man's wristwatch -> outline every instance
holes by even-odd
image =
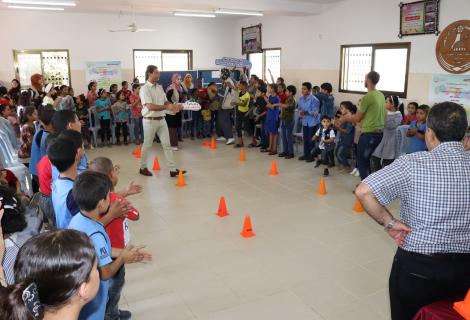
[[[386,225],[384,229],[385,229],[386,232],[388,232],[393,229],[394,226],[397,221],[395,218],[391,218],[393,219]]]

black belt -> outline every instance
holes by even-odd
[[[375,131],[373,132],[367,132],[361,133],[364,135],[378,135],[383,134],[383,131]]]
[[[149,120],[162,120],[166,117],[144,117],[144,119]]]
[[[398,251],[405,255],[421,258],[424,258],[428,259],[445,261],[460,260],[470,260],[470,253],[439,253],[425,254],[414,252],[404,250],[398,247]]]

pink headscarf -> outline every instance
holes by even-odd
[[[178,73],[174,73],[172,77],[172,82],[167,88],[167,92],[170,90],[175,89],[180,93],[181,93],[183,92],[183,88],[182,88],[180,80],[180,76]]]

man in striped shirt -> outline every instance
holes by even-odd
[[[392,319],[411,319],[420,308],[433,302],[453,296],[465,294],[470,287],[470,154],[464,150],[462,142],[468,125],[466,113],[462,106],[449,102],[445,102],[434,106],[428,115],[425,139],[429,151],[419,152],[403,156],[390,165],[366,178],[357,188],[356,193],[369,215],[380,224],[384,226],[386,231],[398,245],[391,271],[389,285]],[[400,219],[395,219],[386,206],[396,199],[400,199]]]

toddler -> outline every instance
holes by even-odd
[[[320,160],[316,161],[315,168],[319,167],[322,163],[326,166],[324,170],[324,176],[328,176],[329,172],[328,167],[334,157],[333,151],[334,149],[335,134],[333,129],[331,127],[331,119],[327,116],[322,116],[321,121],[321,127],[317,131],[311,141],[319,141],[317,146],[313,152],[313,158],[315,158],[319,155],[321,156]]]

